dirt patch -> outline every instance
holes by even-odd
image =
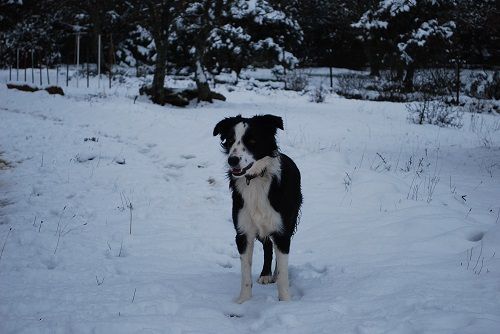
[[[50,86],[43,89],[35,87],[30,86],[25,84],[24,85],[12,84],[7,84],[8,89],[15,89],[27,92],[35,92],[40,90],[44,90],[48,92],[48,93],[52,95],[56,94],[64,96],[64,92],[62,88],[57,86]]]

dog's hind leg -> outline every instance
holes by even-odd
[[[273,252],[273,246],[271,240],[268,238],[262,240],[259,240],[263,243],[264,259],[263,269],[257,282],[261,284],[269,284],[275,282],[275,278],[272,274],[271,268],[272,266]]]
[[[235,301],[240,304],[246,301],[251,298],[252,294],[252,281],[251,272],[252,260],[254,244],[254,238],[251,238],[244,234],[237,234],[236,239],[238,250],[240,254],[241,270],[241,288],[239,297]]]

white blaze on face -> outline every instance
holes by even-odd
[[[245,122],[240,122],[235,126],[234,130],[235,134],[234,143],[231,147],[229,151],[229,156],[235,156],[241,159],[238,167],[242,169],[246,167],[255,161],[252,155],[245,146],[243,142],[243,137],[246,132],[248,128],[248,124],[244,123]]]

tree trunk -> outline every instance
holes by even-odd
[[[377,52],[377,47],[376,42],[373,37],[372,40],[368,43],[367,52],[370,68],[370,76],[379,76],[380,74],[380,61],[379,56]]]
[[[460,58],[457,57],[456,64],[456,80],[455,85],[456,99],[455,104],[458,106],[460,103],[460,90],[461,86],[460,71]]]
[[[197,86],[198,94],[198,101],[205,101],[212,102],[212,93],[209,86],[206,75],[204,71],[201,63],[200,60],[197,60],[196,65],[195,81]]]
[[[105,37],[103,32],[102,23],[102,19],[101,15],[104,10],[102,8],[102,4],[98,1],[92,6],[88,6],[88,11],[89,17],[92,23],[92,30],[94,34],[94,46],[90,49],[96,51],[93,51],[95,58],[95,63],[98,63],[97,59],[99,55],[98,54],[98,36],[101,35],[101,53],[100,51],[101,67],[100,72],[105,74],[107,70],[106,65],[106,61],[104,49],[104,45]]]
[[[406,91],[412,91],[413,89],[413,80],[415,69],[414,65],[415,64],[411,63],[407,65],[405,76],[403,82],[404,87]]]
[[[164,84],[166,72],[166,57],[167,59],[166,47],[164,47],[163,43],[157,43],[160,41],[156,41],[156,52],[157,50],[153,82],[151,92],[152,100],[153,102],[161,105],[165,105],[165,91]]]

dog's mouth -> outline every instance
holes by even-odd
[[[241,176],[243,175],[252,167],[253,163],[250,163],[249,165],[242,169],[238,168],[231,168],[231,170],[230,171],[233,176]]]

